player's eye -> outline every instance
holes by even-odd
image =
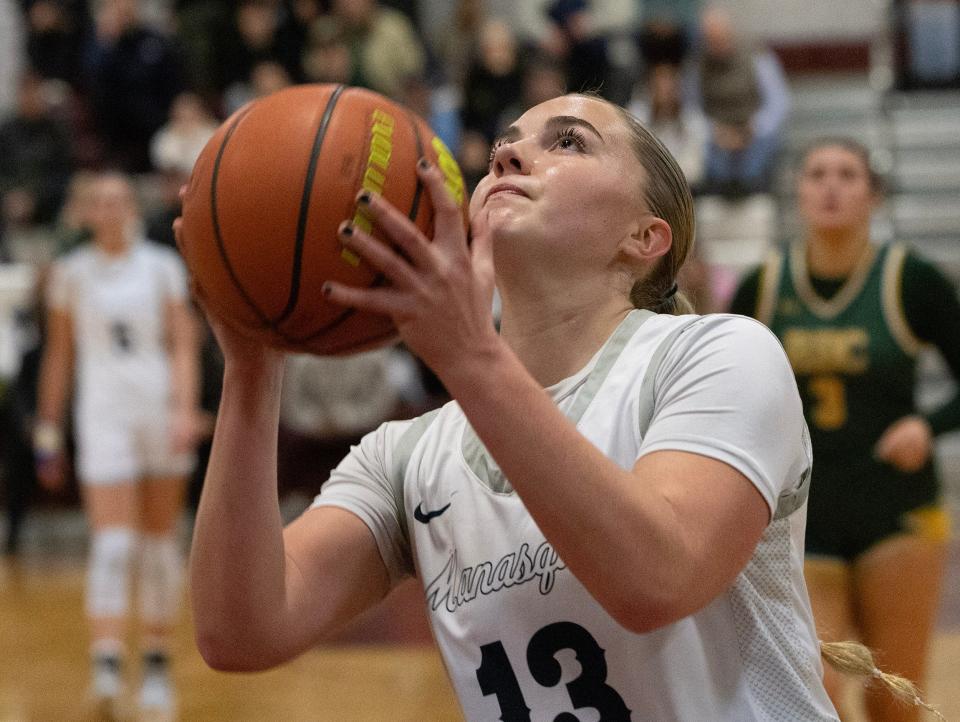
[[[584,134],[578,129],[572,126],[569,126],[558,130],[553,146],[554,148],[565,149],[571,149],[583,152],[586,146]]]

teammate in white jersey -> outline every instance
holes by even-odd
[[[437,641],[468,720],[835,720],[835,713],[822,685],[819,650],[801,570],[810,451],[797,388],[782,349],[769,331],[745,317],[678,315],[689,308],[674,283],[693,238],[692,200],[679,168],[659,142],[622,109],[592,96],[570,95],[542,103],[525,113],[493,147],[490,168],[471,199],[472,241],[469,245],[439,168],[419,169],[437,211],[433,243],[375,194],[358,196],[402,255],[345,222],[341,240],[392,279],[392,286],[371,290],[328,284],[330,300],[392,316],[403,339],[439,376],[456,401],[418,420],[389,423],[365,438],[339,466],[311,509],[283,530],[276,495],[276,441],[283,357],[216,324],[226,360],[224,391],[192,549],[191,584],[198,644],[208,664],[223,670],[260,670],[288,660],[382,597],[406,574],[419,576]],[[495,281],[502,298],[501,331],[495,332],[490,305]]]
[[[92,631],[93,694],[103,702],[112,705],[122,692],[122,667],[131,567],[137,565],[140,630],[144,666],[139,700],[142,707],[169,712],[174,704],[168,669],[168,637],[177,612],[182,580],[182,561],[174,530],[182,509],[187,476],[193,465],[192,447],[197,425],[198,353],[194,319],[188,305],[185,268],[172,250],[142,239],[138,207],[130,180],[119,174],[104,174],[95,181],[88,221],[93,240],[56,261],[48,291],[48,336],[41,369],[35,448],[41,480],[52,489],[62,485],[62,423],[71,385],[74,391],[74,425],[77,443],[77,471],[91,536],[85,604]]]

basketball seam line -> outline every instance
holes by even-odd
[[[297,339],[287,339],[294,343],[306,343],[328,332],[346,321],[356,313],[356,309],[350,308],[345,310],[342,314],[327,324],[305,336]],[[414,196],[408,216],[411,220],[415,220],[418,212],[423,189],[423,184],[417,176]],[[424,145],[420,132],[412,113],[407,112],[407,116],[412,126],[419,157],[423,157]],[[386,280],[383,272],[378,272],[367,288],[376,288],[382,286]],[[395,330],[387,334],[381,334],[359,342],[361,344],[370,342],[394,334]]]
[[[230,279],[240,296],[259,319],[264,328],[269,328],[274,332],[284,341],[291,344],[303,343],[306,339],[298,339],[285,332],[263,312],[242,284],[228,256],[221,232],[218,216],[217,197],[217,184],[221,162],[226,150],[227,145],[242,119],[255,108],[255,104],[251,103],[250,107],[240,114],[227,132],[219,149],[211,176],[211,190],[210,194],[211,216],[215,238],[219,254]],[[354,313],[354,309],[348,309],[336,320],[332,323],[331,327],[336,325]],[[370,342],[375,339],[371,339],[360,343]],[[375,279],[374,285],[381,279]],[[310,337],[318,336],[321,332]]]
[[[211,217],[216,243],[225,268],[233,284],[243,299],[266,327],[271,325],[268,318],[242,285],[229,259],[222,236],[218,217],[217,196],[217,184],[221,162],[227,145],[242,119],[254,108],[252,103],[236,120],[227,132],[219,149],[211,176],[211,189],[210,193]]]
[[[332,92],[320,121],[311,152],[302,194],[295,242],[290,293],[286,306],[277,318],[271,320],[274,329],[290,316],[297,305],[301,282],[302,260],[307,221],[314,182],[324,139],[336,105],[346,86],[340,85]]]

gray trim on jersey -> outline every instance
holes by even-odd
[[[468,423],[464,428],[461,452],[464,460],[472,472],[495,493],[502,494],[508,494],[513,493],[513,489],[476,434]]]
[[[653,417],[655,405],[655,377],[665,355],[672,347],[678,337],[684,332],[702,319],[698,316],[687,323],[681,325],[672,331],[663,339],[655,350],[649,362],[640,387],[640,398],[638,418],[641,438],[645,436]]]
[[[391,487],[392,497],[397,504],[398,518],[403,536],[408,547],[410,543],[410,536],[407,524],[407,515],[404,509],[404,479],[409,461],[416,446],[442,409],[438,408],[430,411],[417,418],[403,433],[397,443],[394,452],[389,477]]]
[[[809,465],[801,477],[798,486],[781,494],[778,500],[778,504],[772,520],[779,520],[787,517],[799,509],[807,500],[809,493],[811,474],[811,470]],[[805,425],[804,428],[804,437],[808,439],[809,433]]]
[[[574,425],[578,423],[608,375],[612,367],[629,341],[637,330],[648,320],[656,314],[646,309],[631,312],[618,327],[603,350],[599,359],[578,393],[568,412],[567,416]]]
[[[596,363],[579,390],[566,415],[571,422],[576,425],[596,395],[611,369],[632,336],[654,313],[648,310],[634,310],[620,323],[601,351]],[[472,428],[467,423],[463,433],[461,449],[462,455],[470,470],[495,493],[507,494],[512,493],[513,489]]]
[[[655,385],[656,375],[665,355],[672,347],[681,334],[703,319],[699,316],[670,332],[660,343],[651,358],[641,383],[638,420],[641,437],[645,436],[653,417],[656,402],[655,393]],[[797,486],[781,494],[772,520],[779,520],[787,517],[802,506],[808,497],[810,478],[810,469],[809,464]],[[804,437],[809,438],[808,428],[804,424]]]

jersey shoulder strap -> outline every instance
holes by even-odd
[[[924,344],[914,333],[907,318],[903,298],[903,279],[904,265],[908,255],[908,248],[900,243],[894,243],[888,249],[882,271],[881,284],[882,312],[889,330],[899,346],[908,356],[915,357],[921,350]]]
[[[770,250],[761,268],[758,289],[755,313],[755,318],[768,327],[772,322],[780,289],[784,256],[780,251]]]
[[[430,426],[435,420],[442,409],[438,408],[430,411],[417,418],[401,435],[393,451],[389,473],[392,496],[397,506],[397,515],[405,541],[409,544],[410,538],[406,515],[403,510],[404,488],[404,481],[408,464],[415,448]]]

